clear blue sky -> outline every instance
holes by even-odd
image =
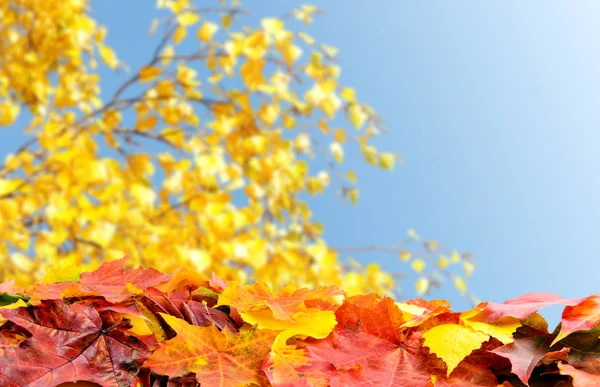
[[[342,83],[356,87],[359,97],[373,106],[387,119],[390,133],[379,141],[382,148],[403,154],[407,164],[391,173],[378,171],[364,165],[358,168],[361,197],[357,208],[338,203],[332,193],[313,201],[316,215],[326,226],[326,237],[332,245],[392,244],[404,237],[407,228],[414,227],[421,235],[441,240],[446,246],[476,252],[479,265],[469,285],[481,299],[499,302],[531,291],[552,291],[569,298],[598,292],[600,224],[600,130],[600,3],[589,1],[464,1],[458,2],[325,0],[311,2],[326,11],[308,31],[321,41],[341,48]],[[154,0],[92,0],[93,15],[109,29],[108,41],[134,70],[148,59],[154,43],[147,39],[148,26],[154,15]],[[277,16],[305,1],[257,0],[244,2],[253,13],[247,24],[262,16]],[[469,306],[448,284],[430,297],[449,299],[459,309]],[[390,270],[407,270],[394,255],[371,255]],[[115,78],[105,88],[111,90],[121,78]]]

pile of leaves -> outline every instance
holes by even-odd
[[[0,385],[5,387],[22,386],[51,386],[86,381],[103,386],[319,386],[587,386],[600,384],[600,295],[568,300],[552,294],[530,294],[499,304],[485,301],[467,312],[452,312],[447,302],[416,299],[401,303],[375,294],[348,297],[337,287],[319,287],[313,290],[285,286],[276,293],[261,281],[246,287],[232,281],[227,283],[214,275],[209,281],[184,268],[167,275],[152,268],[125,269],[126,258],[102,264],[98,270],[81,274],[77,281],[35,284],[18,290],[11,282],[0,283]],[[550,334],[546,322],[537,312],[541,307],[557,303],[565,305],[561,324]]]

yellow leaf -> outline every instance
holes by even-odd
[[[112,312],[115,316],[128,319],[131,323],[133,327],[126,329],[130,332],[138,336],[145,336],[154,334],[155,332],[152,327],[154,327],[153,323],[148,319],[142,315],[138,316],[132,314],[126,313],[120,313]],[[164,331],[162,334],[164,335]]]
[[[141,118],[136,121],[135,128],[139,131],[146,131],[154,129],[157,124],[158,120],[157,116],[153,115],[151,115],[144,118]]]
[[[0,305],[0,309],[15,309],[21,307],[27,307],[27,304],[22,300],[24,299],[19,299],[15,302],[7,305],[1,306]],[[7,322],[7,321],[1,314],[0,317],[0,326]],[[2,350],[0,347],[0,355],[2,354]]]
[[[210,42],[211,41],[214,34],[216,33],[218,29],[218,25],[212,22],[207,21],[202,24],[197,33],[197,37],[202,41],[206,42]]]
[[[347,177],[350,182],[354,184],[356,184],[357,180],[356,175],[354,171],[348,171],[347,173]]]
[[[146,306],[139,301],[135,299],[135,304],[137,308],[141,315],[145,320],[146,325],[151,332],[155,335],[157,341],[163,341],[166,339],[166,335],[158,319],[155,314],[150,311]]]
[[[449,262],[449,259],[445,256],[440,256],[440,257],[438,261],[437,266],[442,269],[444,269],[448,266]]]
[[[364,124],[367,118],[367,116],[364,112],[360,105],[356,104],[357,103],[352,103],[349,108],[349,118],[352,123],[356,129],[360,129]]]
[[[229,29],[233,20],[233,15],[229,13],[222,15],[221,23],[225,29]]]
[[[18,104],[15,104],[9,101],[2,101],[0,104],[0,126],[7,126],[13,123],[16,119],[20,112],[20,108]]]
[[[462,278],[457,276],[457,277],[454,278],[454,282],[455,286],[459,291],[463,296],[466,293],[467,287],[466,283]]]
[[[368,163],[373,165],[377,164],[378,159],[377,156],[377,149],[372,146],[362,146],[361,152],[362,151],[363,156],[367,162]]]
[[[155,19],[152,20],[151,26],[149,30],[149,34],[150,36],[154,35],[159,25],[159,20]]]
[[[461,259],[460,254],[455,250],[453,250],[451,254],[451,258],[450,259],[452,263],[458,263]]]
[[[472,310],[461,313],[460,318],[463,324],[472,328],[473,330],[484,333],[488,335],[496,338],[504,344],[508,344],[514,341],[513,334],[521,325],[520,321],[515,318],[505,318],[502,322],[488,323],[468,320],[481,312],[481,309],[472,309]]]
[[[341,97],[345,100],[349,102],[356,102],[356,93],[354,89],[352,88],[343,88],[341,92]]]
[[[298,32],[298,36],[307,44],[310,45],[314,44],[315,40],[314,38],[307,34],[303,32]]]
[[[447,366],[447,376],[449,376],[462,360],[470,354],[474,350],[480,348],[483,343],[489,339],[489,335],[474,330],[470,327],[456,324],[442,324],[434,327],[423,334],[424,341],[423,345],[429,347],[431,352],[443,360]]]
[[[416,241],[420,239],[420,238],[414,229],[413,230],[412,228],[407,231],[407,235],[408,235],[410,239]]]
[[[113,50],[109,47],[103,44],[98,44],[98,46],[99,54],[104,63],[111,68],[114,69],[118,66],[119,62]]]
[[[356,205],[358,200],[359,193],[358,189],[356,189],[352,188],[354,189],[349,189],[347,192],[348,197],[349,197],[352,204]]]
[[[261,20],[261,24],[264,30],[269,34],[273,34],[273,35],[278,33],[283,29],[284,23],[282,20],[275,18],[265,18]]]
[[[414,259],[411,265],[414,271],[418,273],[420,273],[424,270],[426,265],[424,261],[420,259]]]
[[[420,295],[427,293],[429,289],[430,283],[429,279],[425,277],[421,277],[415,282],[415,286],[417,294]]]
[[[150,188],[144,185],[138,183],[134,183],[131,188],[130,193],[135,200],[139,203],[145,208],[150,208],[154,203],[156,199],[156,193]]]
[[[402,314],[404,320],[408,322],[408,321],[412,320],[412,318],[416,316],[420,316],[428,310],[424,308],[413,304],[412,304],[397,302],[396,301],[396,306],[401,310]]]
[[[144,83],[152,80],[161,74],[162,70],[160,68],[152,66],[144,66],[140,71],[139,76],[140,82]]]
[[[468,261],[465,261],[463,264],[463,268],[466,276],[468,277],[471,276],[472,272],[473,272],[475,267],[474,264]]]
[[[195,24],[199,19],[200,17],[197,13],[189,12],[190,11],[179,14],[177,17],[177,20],[179,24],[186,27]]]
[[[379,164],[381,168],[389,170],[393,169],[395,160],[395,155],[390,153],[381,153],[379,157]]]
[[[42,283],[46,284],[60,282],[75,282],[79,280],[83,268],[77,256],[73,254],[70,254],[63,258],[58,262],[47,267]]]
[[[327,337],[336,325],[335,313],[332,311],[323,311],[311,308],[303,310],[294,314],[289,320],[281,320],[275,319],[271,310],[265,309],[255,311],[251,310],[240,313],[245,322],[253,325],[258,324],[258,329],[266,329],[284,331],[289,334],[307,336],[319,339]]]
[[[265,65],[265,60],[261,59],[257,60],[249,60],[241,66],[240,71],[242,78],[248,89],[252,91],[257,89],[258,87],[266,82],[266,80],[263,74],[263,69]]]
[[[338,163],[342,163],[344,159],[344,152],[343,148],[340,143],[336,142],[334,142],[330,144],[330,150]]]
[[[7,195],[15,191],[24,184],[23,180],[17,179],[0,179],[0,197],[3,196]]]
[[[22,300],[24,299],[19,299],[15,302],[7,305],[1,306],[0,305],[0,309],[15,309],[21,307],[27,307],[27,304]],[[1,319],[3,317],[1,316],[0,316]]]
[[[337,54],[339,50],[335,47],[323,44],[322,46],[321,44],[321,49],[328,55],[332,57],[336,55],[338,55]]]
[[[409,260],[411,256],[411,253],[408,251],[404,250],[400,252],[400,259],[405,262]]]
[[[168,45],[164,50],[162,54],[163,58],[161,62],[163,67],[167,67],[170,63],[172,59],[171,59],[175,54],[174,48],[172,45]]]
[[[176,44],[178,44],[185,38],[187,34],[187,30],[185,27],[179,26],[179,28],[178,26],[173,34],[173,42]]]

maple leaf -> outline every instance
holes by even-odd
[[[594,295],[584,299],[583,301],[574,305],[570,305],[565,308],[562,314],[561,327],[559,334],[557,335],[552,344],[554,344],[576,331],[585,330],[591,330],[600,323],[600,295]]]
[[[4,355],[0,357],[0,386],[48,386],[81,380],[93,381],[104,387],[131,385],[138,369],[149,354],[148,348],[135,337],[119,330],[118,326],[103,328],[101,319],[96,310],[88,305],[80,304],[71,305],[63,301],[58,300],[44,302],[36,308],[22,308],[0,311],[3,317],[25,330],[31,335],[17,347],[4,347]]]
[[[124,267],[127,259],[126,257],[121,259],[104,263],[95,271],[81,273],[80,282],[84,288],[102,295],[107,300],[114,303],[120,302],[133,295],[140,294],[146,289],[168,281],[171,277],[171,274],[164,274],[153,268],[140,268],[125,270]]]
[[[447,364],[447,376],[449,376],[459,363],[476,349],[480,348],[482,344],[491,337],[484,333],[476,331],[468,326],[456,324],[444,324],[433,327],[423,334],[424,341],[423,345],[429,347],[431,352],[441,358]]]
[[[490,302],[485,302],[481,303],[476,307],[482,311],[472,319],[485,322],[496,322],[504,317],[508,316],[520,319],[524,319],[529,317],[534,314],[543,307],[556,304],[575,305],[584,300],[584,298],[566,299],[552,293],[530,293],[508,300],[501,304]]]
[[[181,319],[161,313],[162,318],[176,331],[177,336],[172,339],[162,342],[159,347],[146,361],[143,365],[157,373],[176,377],[185,375],[191,372],[195,373],[197,381],[203,386],[210,387],[238,386],[253,382],[263,386],[268,382],[265,375],[261,370],[261,365],[270,349],[277,332],[252,328],[236,333],[232,333],[227,330],[219,331],[215,326],[201,327],[191,325]]]
[[[230,283],[224,291],[219,295],[219,305],[228,305],[235,308],[240,312],[245,312],[251,309],[257,308],[263,305],[269,308],[273,313],[274,319],[283,320],[289,319],[297,312],[299,307],[307,300],[327,300],[344,294],[343,291],[335,287],[319,287],[313,291],[305,288],[299,289],[289,285],[282,288],[277,295],[274,295],[269,286],[261,281],[257,281],[255,284],[244,287],[235,282]]]
[[[407,340],[400,345],[389,342],[367,333],[336,328],[333,334],[324,340],[306,340],[307,356],[314,360],[309,369],[316,366],[318,368],[330,363],[333,367],[327,371],[329,385],[337,386],[371,386],[375,385],[388,386],[410,386],[419,387],[432,386],[435,380],[435,386],[497,386],[497,381],[494,375],[483,365],[479,366],[472,364],[464,363],[459,366],[452,377],[446,377],[445,366],[441,363],[436,362],[435,357],[423,351],[418,336],[409,336]],[[360,347],[360,351],[355,350]]]
[[[335,310],[335,318],[338,322],[336,329],[344,329],[369,333],[387,340],[398,345],[402,342],[402,332],[398,329],[403,321],[401,312],[392,299],[386,297],[384,299],[374,294],[362,296],[356,296],[346,299],[342,305]],[[267,362],[263,367],[273,385],[279,386],[294,385],[298,383],[305,382],[311,385],[325,385],[328,378],[324,373],[328,368],[328,364],[315,363],[305,352],[301,343],[287,345],[287,340],[298,332],[289,328],[277,337]],[[328,335],[322,335],[321,339]],[[326,331],[322,333],[330,333]]]
[[[472,309],[472,310],[461,313],[460,320],[461,318],[461,323],[471,328],[476,331],[484,333],[499,340],[504,344],[507,344],[513,341],[513,335],[520,326],[522,325],[519,319],[512,317],[505,317],[498,321],[493,323],[489,323],[471,320],[471,318],[479,313],[479,309]]]
[[[402,310],[390,299],[372,294],[368,295],[349,297],[336,311],[337,326],[327,338],[320,340],[309,338],[303,340],[297,339],[285,346],[285,337],[278,336],[273,346],[273,350],[263,368],[273,386],[313,385],[352,386],[390,385],[431,386],[432,381],[436,380],[436,386],[468,386],[483,385],[493,386],[497,384],[494,376],[484,365],[480,366],[462,362],[452,377],[446,377],[446,366],[434,356],[424,351],[420,343],[421,334],[405,333],[408,329],[403,327]]]
[[[563,362],[558,362],[558,367],[561,375],[568,375],[572,377],[574,387],[600,386],[600,359],[592,359],[578,364],[577,367]]]
[[[189,301],[182,305],[182,309],[186,311],[193,325],[202,326],[208,326],[212,324],[221,330],[225,328],[232,332],[237,332],[239,329],[234,320],[226,313],[218,309],[210,308],[205,304],[194,301]]]
[[[337,324],[334,311],[330,309],[325,310],[323,303],[328,299],[334,300],[344,293],[340,289],[333,287],[320,287],[315,290],[302,289],[298,290],[291,286],[284,287],[276,296],[267,285],[260,281],[255,284],[244,287],[234,282],[230,283],[219,297],[219,305],[227,305],[236,309],[246,323],[257,326],[261,329],[281,331],[281,335],[286,337],[286,339],[295,335],[310,336],[314,338],[325,338]],[[305,301],[320,300],[319,308],[307,307]],[[331,300],[330,305],[335,304]]]
[[[61,283],[39,284],[33,284],[28,286],[23,289],[22,293],[31,298],[27,301],[33,305],[38,305],[45,300],[61,300],[67,290],[72,289],[76,292],[80,291],[80,288],[78,284],[74,282],[59,282]],[[90,295],[90,292],[83,292],[84,295]]]
[[[336,317],[339,326],[350,330],[354,330],[370,334],[392,343],[399,344],[403,341],[403,331],[399,328],[403,325],[404,321],[401,311],[392,299],[388,297],[382,298],[374,294],[363,296],[355,296],[345,300],[342,306],[336,310]]]
[[[512,367],[512,373],[518,376],[523,383],[527,384],[534,369],[544,357],[548,357],[553,358],[557,355],[554,351],[550,351],[551,343],[550,337],[540,336],[542,337],[534,337],[520,338],[511,343],[495,349],[490,352],[506,358],[510,360]]]

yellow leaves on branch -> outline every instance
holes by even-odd
[[[257,28],[243,28],[245,10],[234,4],[220,11],[199,13],[199,2],[184,0],[159,0],[158,5],[173,16],[152,23],[151,33],[167,33],[154,58],[129,74],[130,78],[101,101],[98,60],[113,69],[121,66],[117,55],[105,40],[107,30],[90,17],[87,0],[0,2],[0,52],[0,124],[18,133],[26,128],[32,137],[19,151],[7,156],[0,172],[0,280],[13,277],[20,285],[41,279],[48,267],[57,275],[62,270],[75,271],[129,254],[133,262],[151,265],[166,272],[185,266],[206,274],[214,271],[224,279],[245,282],[255,277],[274,287],[289,283],[305,285],[337,284],[357,292],[391,293],[395,285],[392,276],[376,266],[348,269],[322,238],[322,230],[305,199],[306,194],[320,194],[332,185],[354,204],[358,199],[355,172],[340,170],[351,152],[361,151],[367,162],[385,169],[392,169],[398,156],[379,151],[369,142],[385,129],[376,113],[358,99],[354,89],[339,84],[340,69],[335,59],[336,50],[303,33],[294,18],[310,24],[318,10],[311,6],[301,6],[288,21],[265,17]],[[197,39],[192,52],[179,44],[185,37]],[[327,168],[315,170],[310,160],[323,157]],[[22,111],[29,111],[27,121],[11,127]],[[303,318],[308,322],[324,313],[312,311]]]

